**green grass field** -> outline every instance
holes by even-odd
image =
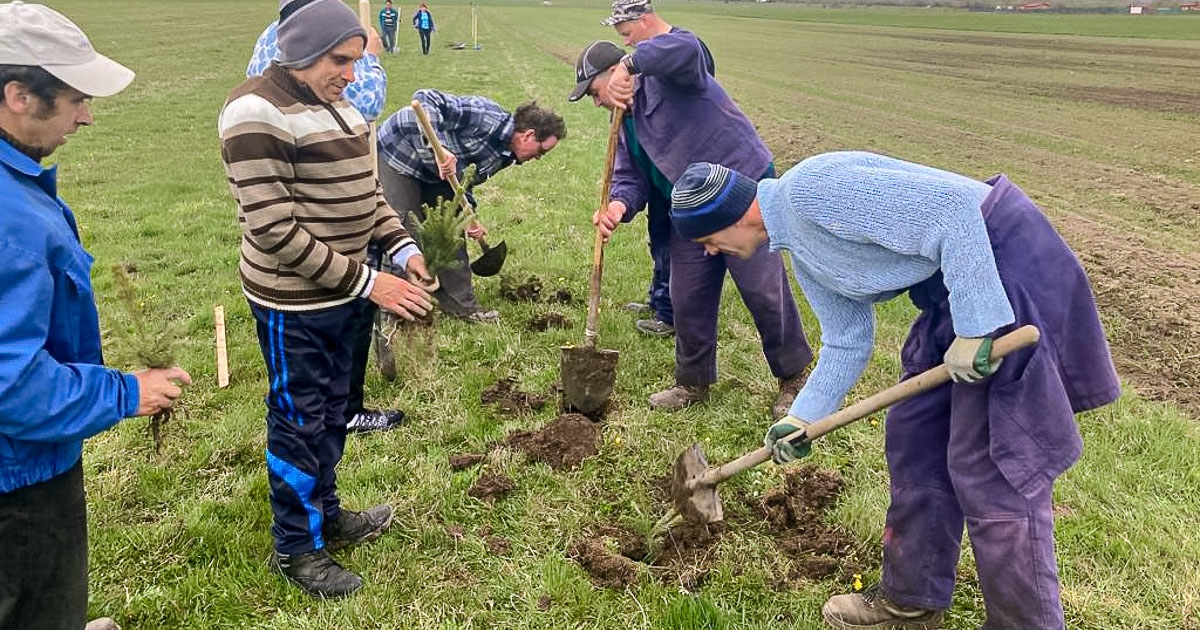
[[[499,327],[473,327],[443,319],[435,337],[402,339],[401,378],[390,384],[368,373],[368,403],[405,408],[415,421],[397,432],[350,439],[338,482],[346,505],[359,508],[385,501],[397,506],[397,525],[381,540],[342,556],[368,583],[359,595],[337,603],[311,600],[270,572],[264,412],[265,370],[236,276],[238,228],[218,156],[216,117],[229,91],[240,82],[255,39],[277,6],[267,1],[64,0],[49,3],[79,22],[100,50],[136,70],[139,78],[124,94],[95,102],[96,122],[60,150],[61,194],[78,213],[84,242],[97,257],[96,282],[111,364],[133,369],[107,268],[123,261],[137,266],[147,317],[171,319],[179,327],[181,363],[198,379],[157,456],[141,419],[89,440],[85,460],[90,503],[92,614],[116,617],[126,628],[818,628],[820,603],[851,585],[840,575],[820,581],[786,579],[793,563],[752,518],[736,521],[712,552],[708,581],[695,593],[646,575],[626,591],[598,589],[564,552],[580,535],[606,522],[645,532],[664,509],[652,490],[684,447],[701,440],[711,460],[725,461],[759,445],[775,390],[747,311],[730,286],[723,299],[719,382],[709,403],[672,415],[649,411],[644,397],[671,383],[672,343],[640,336],[619,305],[643,297],[650,270],[642,220],[619,230],[606,258],[600,345],[621,351],[619,379],[599,455],[562,474],[501,448],[483,466],[452,473],[447,455],[482,451],[512,430],[538,428],[556,414],[511,415],[480,404],[480,390],[509,374],[526,390],[545,393],[559,377],[559,347],[581,342],[585,307],[504,302],[495,279],[476,282],[481,300],[504,315]],[[1069,628],[1200,630],[1200,431],[1195,419],[1200,390],[1195,278],[1200,277],[1200,245],[1193,232],[1200,210],[1200,21],[1190,16],[1039,16],[660,2],[665,19],[699,32],[716,55],[718,76],[758,127],[783,168],[814,152],[842,148],[872,149],[979,177],[1005,171],[1045,207],[1091,272],[1128,392],[1119,403],[1081,418],[1086,454],[1057,484],[1059,561]],[[505,273],[585,297],[607,115],[587,103],[565,103],[573,82],[570,64],[584,44],[616,35],[600,24],[607,2],[481,3],[479,51],[451,51],[446,43],[471,38],[467,5],[437,5],[433,55],[419,56],[416,35],[402,28],[399,54],[387,57],[390,113],[421,86],[486,95],[509,107],[533,97],[562,111],[570,136],[541,162],[507,170],[479,189],[480,207],[493,235],[512,248]],[[877,577],[879,540],[888,496],[880,422],[863,422],[823,440],[811,461],[843,475],[847,488],[828,518],[860,540],[868,558],[859,571],[868,583]],[[879,308],[879,351],[852,397],[863,397],[897,380],[897,351],[914,310],[900,298]],[[947,629],[973,630],[983,621],[983,605],[968,551]],[[215,387],[212,306],[227,309],[233,386]],[[780,484],[782,470],[769,465],[727,484],[727,508]],[[519,486],[507,499],[486,504],[465,493],[483,470],[503,472]],[[576,322],[571,330],[526,331],[525,321],[554,308]],[[511,552],[492,554],[481,531],[509,539]]]

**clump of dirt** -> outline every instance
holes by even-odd
[[[782,551],[793,560],[792,578],[818,579],[840,572],[846,573],[861,572],[861,543],[842,529],[824,522],[824,516],[836,502],[845,484],[838,472],[821,469],[814,465],[801,465],[785,472],[784,484],[769,491],[761,499],[756,509],[757,515],[764,519]]]
[[[484,538],[488,550],[490,554],[498,556],[506,555],[511,552],[512,546],[511,542],[505,538],[498,536],[488,536]]]
[[[475,465],[481,462],[485,459],[485,455],[468,453],[453,455],[449,456],[449,465],[453,471],[460,471]]]
[[[537,608],[542,611],[547,611],[550,609],[552,602],[551,598],[547,595],[541,595],[537,601]]]
[[[507,300],[515,302],[536,302],[540,297],[543,287],[541,279],[536,276],[529,276],[524,283],[519,283],[510,276],[502,276],[500,282],[500,295]]]
[[[567,288],[559,288],[551,297],[551,301],[568,306],[574,302],[574,296]]]
[[[517,488],[515,483],[505,475],[487,472],[480,476],[468,491],[469,495],[483,500],[492,501],[506,496]]]
[[[638,564],[626,557],[609,550],[602,539],[585,538],[576,542],[567,552],[568,557],[579,563],[589,575],[593,583],[601,588],[622,589],[636,581],[638,574]]]
[[[583,460],[597,453],[600,435],[599,426],[586,416],[571,413],[559,416],[541,429],[536,431],[516,431],[505,437],[504,444],[512,448],[523,451],[532,460],[546,462],[553,470],[574,469]]]
[[[481,401],[486,404],[495,404],[503,411],[507,413],[528,413],[539,410],[545,405],[545,397],[537,394],[523,392],[516,388],[516,380],[512,377],[505,377],[498,380],[491,386],[481,392]]]
[[[465,536],[465,529],[461,525],[451,524],[446,527],[446,533],[456,540],[462,540]]]
[[[591,551],[593,557],[600,552],[636,563],[632,567],[644,566],[663,584],[673,584],[690,591],[698,590],[708,578],[713,549],[725,530],[724,523],[705,525],[684,524],[670,529],[655,548],[643,536],[623,528],[611,525],[602,525],[594,533],[578,542],[573,549],[585,546]],[[585,563],[576,556],[571,554],[593,577],[594,582],[607,587],[610,567],[625,564],[613,561]],[[629,583],[617,583],[615,588],[622,588]],[[601,575],[596,575],[596,570],[601,571]]]
[[[534,318],[528,321],[527,329],[534,332],[544,332],[551,328],[568,329],[572,327],[572,322],[565,316],[555,311],[551,311],[543,315]]]

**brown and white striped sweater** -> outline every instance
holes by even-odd
[[[239,207],[238,217],[242,232],[239,274],[246,297],[262,307],[285,311],[311,311],[339,305],[367,295],[377,273],[364,264],[368,242],[375,241],[390,259],[405,247],[417,248],[392,208],[386,204],[374,174],[367,122],[345,99],[326,104],[282,67],[273,64],[262,76],[248,79],[230,94],[218,121],[225,172]]]

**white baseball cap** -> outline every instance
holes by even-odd
[[[80,28],[63,15],[43,5],[14,1],[0,5],[0,64],[34,66],[40,67],[68,85],[87,95],[101,97],[115,95],[128,86],[135,76],[132,70],[98,53]]]

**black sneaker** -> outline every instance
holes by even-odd
[[[380,410],[364,409],[348,419],[346,427],[348,433],[365,433],[390,430],[403,425],[406,421],[406,414],[401,410]]]
[[[382,504],[361,512],[342,510],[336,519],[327,522],[323,529],[326,549],[336,551],[357,544],[376,539],[389,527],[393,517],[393,509],[390,505]]]
[[[656,319],[640,319],[635,322],[635,327],[644,334],[662,338],[670,337],[675,334],[675,330],[674,326]]]
[[[330,557],[326,549],[320,549],[309,553],[290,555],[275,553],[272,562],[273,568],[298,586],[307,594],[316,598],[339,598],[349,596],[359,589],[363,583],[362,578],[356,574],[345,569]]]

